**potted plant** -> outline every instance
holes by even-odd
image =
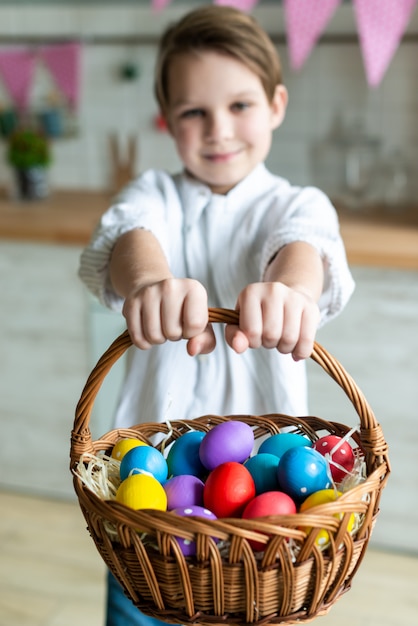
[[[8,140],[7,157],[8,162],[15,170],[19,196],[23,199],[38,199],[48,196],[47,169],[51,161],[51,155],[50,146],[47,137],[38,131],[30,128],[20,128],[11,134]]]

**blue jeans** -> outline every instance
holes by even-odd
[[[125,594],[121,586],[109,571],[107,583],[107,611],[106,626],[167,626],[166,623],[151,617],[147,616],[140,611]]]

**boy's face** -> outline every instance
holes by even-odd
[[[167,114],[168,125],[177,147],[178,153],[188,172],[199,180],[205,183],[216,193],[225,194],[251,172],[256,165],[265,160],[271,146],[272,132],[283,121],[287,100],[287,92],[283,86],[278,86],[272,103],[269,102],[259,77],[245,65],[232,57],[209,51],[196,55],[180,55],[174,58],[170,66],[168,80],[169,104]]]

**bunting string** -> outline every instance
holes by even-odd
[[[77,43],[65,43],[39,47],[38,52],[32,48],[17,47],[0,49],[0,78],[18,110],[23,112],[28,108],[36,60],[40,59],[50,73],[58,89],[66,98],[70,107],[74,109],[78,106],[80,86],[80,63],[81,45]],[[418,0],[352,0],[353,8],[366,79],[369,86],[376,87],[380,84],[397,50],[418,2]],[[291,68],[296,71],[303,67],[320,38],[325,31],[336,10],[343,0],[283,0],[283,6],[286,36],[289,58]],[[245,12],[251,12],[258,4],[260,0],[213,0],[214,4],[233,6]],[[152,10],[163,12],[174,0],[150,0]]]

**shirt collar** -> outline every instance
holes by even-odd
[[[232,211],[239,211],[243,205],[248,206],[248,202],[254,198],[259,197],[261,190],[268,189],[272,183],[273,177],[263,163],[258,165],[241,181],[225,195],[213,194],[209,187],[203,183],[193,178],[184,171],[179,178],[179,192],[184,212],[185,218],[186,226],[191,226],[198,221],[205,208],[211,203],[223,204],[224,207]]]

